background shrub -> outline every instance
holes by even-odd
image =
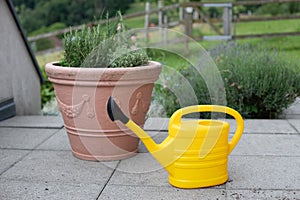
[[[233,45],[221,46],[215,49],[212,54],[222,75],[226,90],[227,100],[228,106],[235,108],[245,117],[250,118],[277,118],[280,113],[291,104],[300,93],[300,76],[293,70],[297,67],[292,67],[290,62],[280,56],[275,50],[271,50],[245,44],[246,45]]]
[[[286,107],[294,102],[296,97],[300,95],[300,75],[293,71],[297,67],[291,65],[287,60],[278,55],[276,51],[252,46],[248,44],[242,45],[228,44],[230,45],[221,45],[214,49],[210,52],[218,67],[224,82],[226,92],[227,106],[234,108],[241,113],[244,118],[277,118]],[[191,84],[197,96],[199,104],[210,104],[211,102],[208,90],[204,81],[195,70],[192,66],[184,66],[179,71]],[[180,107],[175,95],[169,89],[162,86],[155,86],[155,97],[164,107],[169,117]]]

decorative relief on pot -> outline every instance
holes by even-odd
[[[141,112],[146,113],[148,109],[146,103],[143,99],[143,94],[142,92],[138,92],[136,95],[136,100],[134,105],[131,110],[131,114],[134,115],[136,115],[139,111],[143,111]]]
[[[90,100],[90,96],[89,96],[85,94],[85,95],[82,96],[82,101],[79,103],[75,105],[67,105],[60,100],[56,94],[56,97],[60,111],[66,115],[67,117],[71,118],[75,118],[79,116],[83,109],[84,105],[87,105],[87,113],[86,113],[89,118],[94,118],[95,115],[94,112],[91,107]]]

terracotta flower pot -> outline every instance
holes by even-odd
[[[147,66],[123,68],[82,68],[64,67],[58,66],[55,62],[47,64],[45,69],[49,79],[54,84],[55,93],[59,108],[63,117],[65,129],[68,135],[72,150],[74,156],[86,160],[94,160],[103,161],[124,159],[133,156],[137,152],[139,140],[133,133],[122,124],[117,122],[112,122],[106,112],[107,100],[112,95],[124,112],[140,126],[144,126],[145,117],[150,105],[154,83],[158,78],[161,71],[161,63],[151,61]]]

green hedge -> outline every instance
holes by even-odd
[[[286,108],[294,101],[296,97],[300,95],[300,67],[298,73],[292,69],[298,69],[286,60],[275,51],[256,47],[248,45],[222,45],[212,50],[210,53],[217,65],[223,79],[226,92],[227,105],[237,110],[246,118],[277,118],[282,112]],[[192,66],[182,67],[180,71],[193,87],[198,99],[198,104],[211,104],[210,97],[204,81]],[[155,86],[155,97],[163,106],[169,116],[180,107],[176,97],[168,88],[161,86]]]

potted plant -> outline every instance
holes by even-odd
[[[119,105],[138,125],[143,126],[146,114],[150,105],[154,83],[158,78],[161,71],[161,66],[158,62],[150,61],[144,49],[136,49],[132,50],[132,46],[135,46],[130,39],[135,39],[135,37],[126,31],[120,14],[119,21],[113,23],[107,19],[106,23],[91,27],[86,27],[79,31],[72,31],[64,36],[64,55],[62,61],[48,63],[45,68],[49,80],[53,83],[57,102],[64,121],[65,128],[68,135],[73,155],[81,159],[103,161],[124,159],[132,156],[136,154],[138,147],[139,140],[133,133],[120,123],[111,122],[106,112],[107,101],[112,95]]]

